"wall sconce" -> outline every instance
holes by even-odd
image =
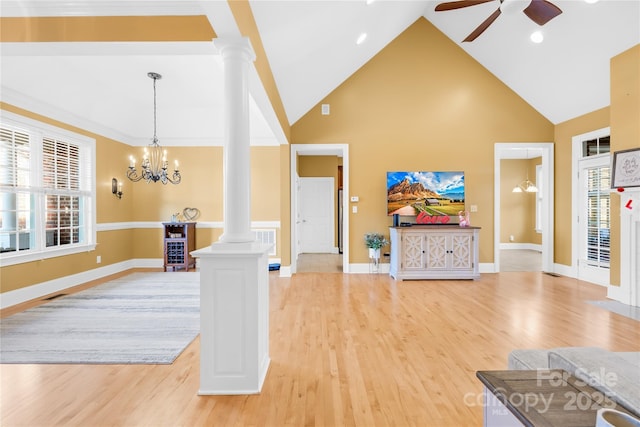
[[[123,194],[122,189],[122,183],[118,183],[118,181],[116,178],[112,178],[112,193],[119,199],[121,199]]]

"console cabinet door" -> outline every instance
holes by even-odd
[[[420,270],[424,269],[424,233],[404,233],[402,237],[402,269],[407,270]]]
[[[473,259],[473,236],[467,233],[468,234],[455,234],[451,235],[451,263],[450,268],[453,270],[473,270],[474,266]]]
[[[445,234],[428,234],[424,236],[426,249],[426,268],[432,270],[445,270],[449,268],[448,258],[449,248],[449,235]]]

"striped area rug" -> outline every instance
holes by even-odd
[[[149,273],[134,273],[77,293],[57,298],[45,304],[0,320],[0,363],[29,364],[45,363],[54,364],[171,364],[199,333],[199,272],[154,272]]]

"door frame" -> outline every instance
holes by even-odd
[[[349,155],[348,144],[291,144],[290,179],[290,205],[291,211],[290,222],[291,242],[290,240],[291,254],[291,273],[295,274],[297,270],[297,257],[299,252],[297,234],[298,203],[297,196],[298,183],[297,181],[298,175],[297,158],[302,155],[307,156],[311,156],[315,155],[322,156],[335,155],[343,158],[343,163],[343,198],[342,202],[344,211],[342,236],[343,246],[343,273],[349,273],[349,220],[350,216],[347,210],[349,198]]]
[[[577,219],[579,215],[580,197],[579,179],[578,174],[580,168],[579,163],[582,156],[582,141],[593,139],[611,135],[610,127],[605,127],[593,131],[573,136],[572,139],[572,217],[574,220],[572,221],[571,270],[573,277],[586,281],[604,286],[608,286],[609,282],[605,283],[594,281],[589,278],[581,278],[578,264],[580,245],[580,234],[579,225]]]
[[[526,142],[524,143],[495,143],[494,150],[494,272],[500,272],[500,223],[501,185],[500,159],[512,159],[527,158],[528,154],[535,153],[541,153],[542,159],[542,173],[545,186],[542,201],[542,272],[554,273],[554,164],[554,143],[540,143]]]

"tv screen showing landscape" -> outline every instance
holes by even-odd
[[[457,216],[459,211],[465,210],[465,185],[464,172],[455,171],[453,172],[387,172],[387,215],[398,214],[402,216],[415,216],[423,212],[435,216]]]

